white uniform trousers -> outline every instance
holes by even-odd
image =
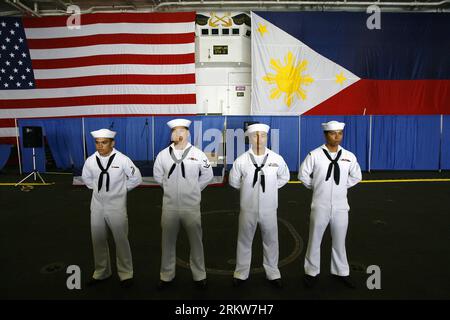
[[[91,211],[91,232],[93,247],[95,267],[93,278],[99,280],[107,278],[112,274],[111,269],[111,265],[109,252],[107,226],[109,227],[113,235],[116,249],[116,262],[118,275],[121,281],[131,278],[133,278],[133,270],[132,257],[128,237],[128,216],[122,212],[103,213],[103,211],[98,211]]]
[[[164,281],[171,281],[175,278],[176,264],[176,244],[180,226],[182,224],[187,234],[190,246],[190,266],[194,282],[206,279],[206,274],[204,258],[204,253],[202,239],[201,214],[200,210],[188,211],[167,210],[163,209],[161,221],[162,231],[162,253],[160,275],[160,279]]]
[[[246,280],[249,276],[252,254],[252,244],[257,225],[259,222],[263,244],[263,265],[267,279],[272,280],[277,279],[281,277],[278,267],[279,253],[278,236],[277,215],[277,211],[266,212],[260,215],[259,219],[255,219],[254,215],[258,213],[250,213],[241,211],[239,217],[239,228],[238,235],[236,267],[234,274],[234,278]]]
[[[340,276],[349,276],[349,267],[346,253],[345,242],[348,224],[348,210],[316,209],[311,211],[310,219],[309,238],[304,267],[306,275],[315,276],[320,273],[320,249],[323,236],[328,224],[330,224],[330,228],[332,240],[331,273],[332,274]]]

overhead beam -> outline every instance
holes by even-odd
[[[425,8],[439,7],[450,3],[450,0],[445,0],[434,2],[419,2],[415,1],[405,2],[398,2],[394,1],[390,2],[373,1],[375,2],[349,1],[346,0],[342,1],[282,1],[278,0],[262,1],[245,1],[240,0],[224,1],[207,1],[199,0],[197,1],[179,1],[163,2],[156,6],[155,10],[157,11],[166,7],[201,7],[210,6],[212,7],[217,6],[221,7],[234,6],[263,7],[278,6],[282,5],[287,7],[292,6],[319,6],[334,7],[347,6],[366,7],[374,4],[381,7],[427,7]]]
[[[41,17],[41,16],[37,10],[36,11],[30,8],[18,0],[5,0],[5,4],[6,3],[14,7],[20,11],[20,12],[30,14],[37,17]]]

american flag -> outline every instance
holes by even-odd
[[[52,117],[176,114],[196,114],[195,65],[195,12],[175,13],[106,13],[80,15],[80,29],[67,28],[68,17],[20,18],[0,17],[0,143],[10,142],[16,134],[14,119]]]

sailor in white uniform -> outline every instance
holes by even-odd
[[[248,126],[247,133],[251,145],[250,149],[235,160],[229,175],[229,182],[232,187],[240,190],[240,208],[236,266],[233,278],[233,286],[240,286],[249,276],[252,253],[252,243],[258,223],[261,229],[263,244],[263,266],[268,280],[276,287],[282,288],[281,275],[278,267],[279,255],[277,216],[278,198],[278,189],[282,187],[289,181],[290,175],[288,167],[283,158],[267,148],[267,137],[270,127],[264,124],[255,124]]]
[[[185,119],[173,119],[166,124],[172,129],[171,138],[172,144],[159,153],[154,163],[153,176],[157,183],[161,185],[164,191],[162,209],[161,225],[162,229],[162,252],[159,287],[157,288],[162,289],[169,285],[175,277],[176,265],[176,245],[180,224],[182,224],[187,234],[190,245],[190,259],[189,263],[194,281],[197,287],[202,289],[206,288],[207,284],[202,237],[201,214],[200,210],[201,192],[213,178],[213,171],[208,159],[202,151],[188,142],[190,121]]]
[[[91,232],[95,264],[95,271],[88,285],[95,285],[109,278],[112,274],[107,235],[107,225],[113,234],[116,248],[116,255],[117,271],[123,287],[130,287],[133,283],[133,270],[132,257],[128,237],[128,221],[126,204],[127,192],[135,188],[143,181],[139,170],[129,158],[114,148],[116,132],[106,129],[95,130],[90,133],[95,138],[96,152],[87,159],[83,167],[82,178],[86,186],[92,190],[91,211]]]
[[[310,219],[309,240],[304,264],[305,272],[305,284],[309,287],[314,286],[317,282],[320,271],[320,247],[324,232],[329,223],[332,239],[331,274],[349,287],[356,287],[349,275],[349,266],[346,253],[345,242],[348,224],[348,217],[349,205],[347,199],[347,190],[361,181],[362,176],[360,167],[354,154],[340,146],[343,136],[343,131],[345,124],[335,121],[322,124],[326,143],[318,148],[310,152],[301,165],[298,176],[305,187],[313,190]]]

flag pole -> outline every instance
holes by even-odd
[[[368,158],[368,171],[370,174],[371,170],[371,161],[372,143],[372,115],[370,115],[369,118],[369,148],[368,153],[369,151]]]
[[[298,118],[298,136],[299,140],[298,145],[298,166],[299,164],[298,170],[300,170],[301,158],[301,115],[299,115]]]
[[[154,162],[155,158],[155,149],[154,145],[155,147],[154,132],[154,114],[152,117],[152,159]]]
[[[83,151],[84,159],[86,162],[86,145],[85,132],[85,128],[84,117],[82,117],[82,135],[83,147]]]
[[[438,172],[441,173],[442,171],[442,149],[443,131],[443,114],[441,114],[440,117],[440,132],[439,149],[439,157],[438,161],[439,165],[438,164],[439,169]]]
[[[223,170],[222,179],[222,183],[226,182],[225,181],[227,169],[227,124],[228,126],[227,119],[227,115],[225,115],[223,124],[224,128],[222,134],[222,146],[223,166],[224,166]]]
[[[15,122],[16,136],[17,149],[19,165],[19,174],[22,175],[21,155],[20,150],[19,135],[19,131],[17,122],[17,118],[15,118]]]

